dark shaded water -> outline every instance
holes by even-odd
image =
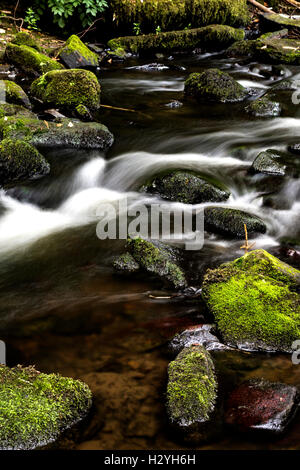
[[[280,241],[283,237],[300,238],[300,158],[292,155],[287,156],[289,174],[280,182],[271,178],[249,177],[246,172],[259,151],[269,148],[286,149],[288,144],[300,141],[300,108],[291,103],[291,92],[282,92],[279,97],[283,107],[282,117],[255,121],[244,112],[245,103],[217,105],[200,105],[183,99],[183,84],[188,73],[214,66],[228,71],[243,84],[254,91],[253,97],[259,96],[278,80],[300,74],[299,68],[284,68],[280,73],[265,66],[261,72],[258,64],[238,64],[219,55],[187,57],[181,56],[164,62],[172,69],[157,72],[146,72],[132,68],[145,62],[130,62],[101,72],[100,77],[103,93],[102,102],[114,106],[135,109],[134,113],[103,110],[99,117],[115,135],[115,144],[108,154],[68,150],[50,152],[47,156],[51,164],[51,173],[46,178],[2,192],[0,203],[3,210],[0,220],[0,307],[1,313],[0,336],[6,341],[8,349],[8,364],[35,364],[40,371],[60,373],[85,380],[95,393],[95,410],[78,443],[68,441],[68,447],[102,449],[160,449],[183,448],[170,433],[166,424],[164,401],[168,358],[165,352],[165,344],[177,332],[188,326],[209,321],[202,303],[172,299],[155,300],[148,295],[168,296],[157,282],[148,278],[124,279],[114,275],[111,266],[112,258],[122,250],[124,241],[100,241],[96,236],[96,210],[102,202],[116,203],[127,195],[130,204],[150,199],[136,192],[141,183],[159,170],[178,167],[196,170],[221,182],[230,188],[232,196],[224,205],[244,209],[262,217],[268,226],[268,233],[256,240],[256,247],[262,247],[282,257]],[[251,355],[238,353],[215,358],[223,380],[233,383],[247,377],[260,377],[300,385],[300,366],[293,365],[289,356],[277,355]],[[199,286],[205,269],[241,255],[240,242],[206,234],[204,249],[185,257],[191,285]],[[263,442],[225,432],[219,441],[200,448],[230,449],[281,448],[299,448],[300,422],[300,417],[282,439]],[[175,109],[165,106],[173,100],[180,100],[184,105]],[[297,257],[285,260],[297,265]]]

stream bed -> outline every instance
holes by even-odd
[[[209,322],[204,305],[199,301],[170,297],[170,292],[162,289],[160,283],[147,277],[124,278],[113,273],[112,259],[123,250],[125,240],[99,240],[96,235],[96,209],[104,202],[116,203],[126,196],[131,204],[152,200],[136,190],[158,171],[173,168],[195,170],[226,185],[232,191],[228,201],[219,205],[245,210],[261,217],[267,225],[267,233],[256,239],[256,248],[263,248],[296,267],[300,267],[300,253],[283,249],[281,241],[286,237],[300,239],[300,157],[289,155],[291,171],[279,184],[274,179],[248,175],[247,171],[260,151],[271,148],[286,151],[288,145],[300,142],[300,107],[292,103],[290,94],[283,95],[281,116],[270,119],[251,118],[245,111],[245,103],[203,104],[185,100],[183,95],[184,81],[189,73],[215,67],[228,72],[244,86],[253,90],[253,97],[259,97],[279,80],[300,77],[300,68],[287,66],[280,68],[225,58],[223,54],[177,55],[168,59],[155,59],[165,66],[158,70],[142,68],[150,61],[132,59],[99,71],[103,103],[116,107],[129,108],[135,112],[118,111],[102,108],[99,118],[115,135],[115,143],[106,155],[96,151],[54,150],[44,153],[51,165],[51,174],[41,179],[2,191],[0,201],[0,303],[1,319],[0,336],[7,344],[7,365],[34,364],[38,370],[82,379],[92,388],[95,398],[92,414],[81,430],[80,437],[61,445],[75,449],[188,449],[169,430],[164,406],[168,363],[167,343],[175,334],[190,326]],[[257,376],[300,386],[300,366],[292,363],[290,355],[254,354],[237,352],[215,353],[216,366],[224,380],[233,383]],[[205,270],[242,255],[241,241],[224,239],[220,236],[206,234],[203,249],[184,256],[191,286],[199,287]],[[213,442],[197,447],[203,449],[300,449],[300,420],[299,416],[284,436],[264,440],[227,431]]]

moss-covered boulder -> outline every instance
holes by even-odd
[[[253,101],[245,108],[246,112],[255,117],[268,117],[266,118],[279,116],[281,112],[281,108],[280,103],[276,102],[273,101],[266,96],[257,99]]]
[[[300,280],[300,272],[279,260],[263,250],[255,250],[236,260],[222,265],[217,269],[208,271],[204,278],[203,289],[203,295],[209,309],[214,316],[216,323],[224,341],[229,345],[249,350],[291,351],[293,341],[300,338],[300,299],[297,291]]]
[[[111,15],[114,19],[113,25],[126,33],[132,33],[132,28],[134,23],[138,23],[143,33],[154,32],[158,24],[163,31],[184,29],[188,24],[192,27],[206,26],[212,24],[225,24],[233,26],[239,26],[247,23],[249,19],[249,13],[245,0],[225,0],[221,2],[218,0],[145,0],[110,0],[110,7]]]
[[[288,30],[283,30],[278,32],[270,33],[266,33],[256,40],[256,57],[260,60],[270,63],[280,63],[294,65],[300,65],[300,40],[287,38]]]
[[[279,14],[273,13],[261,13],[259,19],[260,17],[260,30],[266,32],[275,31],[275,32],[281,29],[288,29],[288,31],[293,31],[300,33],[300,21],[296,19],[283,16]]]
[[[211,356],[202,346],[193,345],[182,350],[178,355],[175,360],[170,363],[168,367],[167,406],[167,410],[169,418],[171,424],[177,431],[181,433],[186,440],[194,442],[200,442],[209,438],[212,434],[216,432],[215,413],[218,386],[213,362]]]
[[[286,172],[286,165],[282,161],[282,154],[277,152],[278,151],[270,149],[260,153],[255,159],[250,169],[250,172],[267,174],[277,176],[284,176]]]
[[[37,116],[31,111],[27,109],[22,106],[13,104],[5,103],[0,103],[0,118],[11,116],[17,116],[21,118],[23,117],[28,118],[37,118]]]
[[[200,101],[204,100],[218,102],[234,102],[243,100],[247,94],[246,89],[228,74],[217,69],[209,69],[201,73],[192,73],[185,82],[185,95],[193,97]]]
[[[9,80],[0,81],[0,99],[4,99],[5,102],[18,105],[23,106],[30,109],[31,105],[30,101],[27,95],[21,87],[15,83]]]
[[[229,57],[248,57],[250,58],[255,56],[256,48],[256,41],[254,40],[239,40],[231,45],[226,51],[226,55]]]
[[[18,44],[8,43],[5,50],[6,58],[10,64],[11,63],[21,69],[27,73],[33,75],[40,75],[49,71],[63,69],[62,64],[40,52],[33,48],[26,45],[19,46]]]
[[[58,56],[65,66],[71,69],[77,68],[88,67],[97,67],[99,62],[97,54],[93,52],[82,42],[78,36],[72,35],[68,39],[63,47],[59,50]]]
[[[147,240],[140,238],[133,239],[129,239],[127,243],[127,249],[131,256],[129,259],[126,255],[125,271],[128,272],[128,261],[132,267],[132,257],[141,269],[162,280],[166,284],[176,289],[181,289],[187,287],[187,283],[184,272],[183,272],[178,263],[178,256],[176,250],[163,243],[153,240]],[[118,270],[120,271],[121,264],[118,262]]]
[[[158,195],[162,198],[172,201],[176,201],[188,204],[197,204],[205,202],[219,202],[227,200],[230,195],[229,191],[214,184],[196,173],[183,170],[177,170],[157,176],[152,180],[141,188],[145,192]]]
[[[19,46],[27,46],[32,48],[35,49],[40,52],[41,51],[41,47],[33,36],[33,35],[23,31],[22,32],[18,32],[12,40],[11,43],[15,44]]]
[[[90,390],[86,384],[78,380],[62,377],[56,374],[48,374],[40,373],[32,367],[23,368],[18,366],[11,369],[0,365],[0,450],[29,450],[44,446],[58,439],[61,433],[83,419],[87,414],[91,406],[92,398]]]
[[[0,142],[0,183],[1,185],[10,183],[16,181],[31,178],[36,178],[49,173],[50,167],[48,163],[42,155],[30,144],[22,140],[6,138]]]
[[[129,252],[127,252],[117,257],[113,260],[113,267],[117,272],[121,272],[122,274],[126,273],[130,274],[138,272],[140,270],[140,266],[139,264]]]
[[[121,37],[110,40],[108,44],[112,51],[122,50],[126,52],[143,55],[158,52],[168,52],[190,50],[197,48],[204,50],[219,50],[224,49],[234,42],[244,38],[244,31],[223,25],[211,25],[206,27],[187,30],[166,32],[155,34]]]
[[[35,146],[43,148],[61,147],[64,148],[82,148],[106,150],[113,144],[114,138],[108,128],[101,123],[93,122],[81,122],[65,118],[58,123],[43,121],[33,118],[23,118],[17,115],[0,119],[0,136],[16,139],[22,139]]]
[[[222,207],[207,207],[204,211],[204,222],[205,230],[209,232],[220,234],[224,236],[241,239],[243,239],[245,235],[244,224],[246,224],[249,238],[258,236],[260,234],[264,234],[267,228],[264,222],[259,217],[237,209]]]
[[[71,69],[69,70],[59,70],[46,73],[32,83],[31,87],[31,91],[34,96],[43,101],[46,105],[69,109],[73,109],[81,104],[92,110],[97,110],[100,105],[100,86],[96,76],[91,71],[79,69]]]

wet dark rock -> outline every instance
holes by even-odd
[[[192,73],[185,82],[185,95],[193,97],[200,101],[205,100],[219,102],[231,102],[240,101],[245,98],[247,93],[246,89],[227,73],[216,69],[209,69],[201,73]]]
[[[220,234],[236,238],[244,238],[245,234],[244,228],[244,224],[246,224],[249,238],[257,236],[266,232],[267,228],[264,222],[259,217],[240,210],[223,207],[207,207],[204,211],[204,223],[206,231]]]
[[[300,283],[300,271],[281,261],[264,250],[255,250],[231,262],[226,263],[214,270],[208,270],[204,278],[203,287],[203,297],[215,321],[224,343],[239,349],[250,351],[274,351],[291,352],[293,342],[300,337],[300,311],[299,294],[296,292]]]
[[[136,262],[132,255],[130,253],[126,252],[118,257],[113,261],[113,266],[115,270],[120,272],[125,273],[127,272],[128,274],[135,273],[140,270],[140,266],[138,262]]]
[[[74,148],[83,148],[107,150],[112,145],[114,138],[106,126],[96,122],[88,123],[81,122],[65,118],[58,123],[52,122],[47,122],[36,119],[26,118],[21,118],[17,116],[11,116],[9,117],[0,119],[0,135],[4,134],[15,139],[24,139],[29,143],[38,147],[45,148],[59,147]]]
[[[79,69],[72,69],[68,70],[57,70],[46,73],[32,83],[31,88],[31,94],[42,101],[46,105],[73,111],[77,106],[82,105],[86,106],[90,110],[97,110],[100,105],[100,86],[96,76],[91,71]]]
[[[25,367],[18,366],[11,369],[0,364],[0,388],[1,404],[0,417],[1,421],[0,434],[0,450],[29,450],[46,445],[57,440],[62,432],[79,422],[87,415],[91,407],[92,401],[91,391],[85,383],[70,378],[62,377],[57,374],[46,374],[38,372],[34,367]]]
[[[284,79],[273,85],[273,87],[269,90],[268,94],[270,94],[274,91],[294,91],[298,89],[297,81],[292,79]]]
[[[280,383],[272,383],[263,379],[252,379],[251,381],[244,382],[232,391],[227,400],[225,414],[225,423],[234,427],[243,432],[247,431],[256,432],[267,434],[280,434],[284,432],[295,416],[298,410],[299,402],[299,393],[296,387]]]
[[[272,101],[267,97],[265,96],[260,98],[259,98],[254,101],[251,102],[245,109],[249,114],[255,117],[274,117],[279,116],[281,112],[281,108],[280,103]]]
[[[2,185],[21,180],[40,177],[50,172],[50,167],[48,163],[42,155],[30,144],[22,140],[6,138],[0,142],[0,184]]]
[[[279,176],[285,176],[286,172],[286,165],[283,164],[281,160],[283,156],[275,150],[270,150],[265,151],[261,152],[255,159],[250,169],[251,172],[258,173],[262,173],[270,175]]]
[[[29,99],[27,95],[21,87],[12,81],[8,80],[4,80],[0,82],[0,101],[2,97],[5,102],[18,105],[23,106],[31,110],[31,104]]]
[[[109,41],[108,45],[113,52],[122,51],[137,54],[152,54],[156,52],[168,52],[188,50],[192,50],[199,47],[204,50],[210,50],[208,49],[219,50],[224,49],[235,41],[240,40],[244,38],[244,32],[243,30],[224,25],[211,25],[202,28],[190,29],[178,31],[170,31],[157,34],[152,34],[114,38]]]
[[[197,204],[205,202],[221,202],[227,200],[230,195],[229,191],[214,184],[208,181],[197,173],[183,170],[178,170],[156,176],[152,181],[141,188],[145,192],[159,195],[161,198],[172,201],[176,201],[189,204]]]
[[[288,148],[289,152],[290,152],[296,155],[300,155],[300,143],[298,143],[288,146]]]
[[[251,57],[255,58],[256,45],[256,41],[254,40],[239,40],[241,41],[234,42],[226,51],[226,55],[229,57],[247,57],[251,58]]]
[[[195,443],[207,440],[218,432],[218,427],[216,416],[216,406],[218,386],[213,362],[211,357],[204,347],[195,345],[184,349],[178,354],[175,360],[170,363],[168,369],[167,402],[167,410],[171,426],[186,441]]]
[[[92,67],[97,67],[99,62],[97,54],[92,51],[82,42],[78,36],[72,35],[68,39],[63,47],[59,50],[58,56],[65,66],[71,69],[77,68]]]
[[[127,248],[129,252],[142,269],[159,278],[166,283],[176,289],[181,289],[187,286],[185,275],[178,263],[178,254],[176,250],[163,243],[153,240],[145,240],[141,238],[127,240]]]
[[[189,328],[180,333],[176,334],[174,338],[170,341],[168,346],[168,350],[173,356],[178,354],[185,348],[195,345],[199,345],[204,347],[207,351],[211,351],[230,350],[231,348],[221,343],[217,337],[213,334],[215,327],[214,325],[205,324],[203,325],[197,325]]]

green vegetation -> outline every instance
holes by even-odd
[[[183,426],[187,426],[209,420],[214,409],[217,396],[217,384],[213,362],[208,352],[201,346],[191,346],[182,350],[174,361],[169,364],[168,370],[167,405],[168,412],[171,422]]]
[[[14,65],[20,68],[26,72],[30,74],[37,75],[53,70],[63,69],[63,66],[55,60],[50,58],[44,54],[40,53],[35,49],[31,47],[24,45],[20,46],[16,44],[12,43],[8,43],[6,47],[5,53],[8,61]]]
[[[59,51],[58,56],[68,67],[73,68],[77,67],[96,66],[98,65],[98,56],[93,52],[82,42],[78,36],[72,35],[66,42],[62,49]]]
[[[0,449],[28,450],[45,445],[57,439],[62,431],[72,426],[86,415],[91,405],[91,393],[87,385],[80,381],[69,378],[62,377],[56,374],[46,374],[38,372],[32,367],[23,368],[19,366],[11,369],[0,365]]]
[[[9,103],[18,105],[22,105],[28,108],[31,108],[31,105],[29,99],[27,95],[20,86],[13,82],[9,80],[5,80],[1,81],[0,86],[4,86],[5,90],[5,100]]]

